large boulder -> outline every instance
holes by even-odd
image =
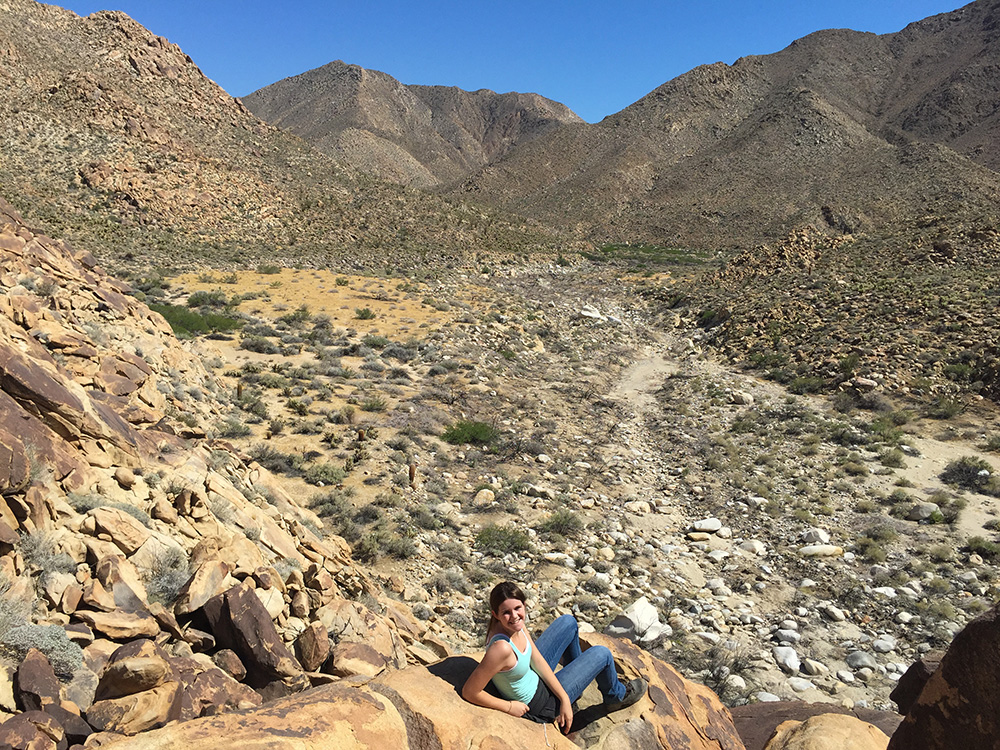
[[[255,710],[233,715],[202,718],[153,731],[137,738],[101,745],[109,750],[157,750],[180,747],[190,750],[216,750],[220,740],[251,750],[299,750],[303,748],[380,748],[394,747],[489,750],[548,747],[574,750],[582,745],[599,750],[630,748],[657,750],[745,750],[726,709],[709,689],[683,679],[675,670],[631,644],[595,634],[586,636],[591,643],[607,645],[614,653],[621,673],[628,678],[641,674],[650,682],[649,694],[628,709],[608,714],[594,685],[580,699],[571,736],[564,736],[552,725],[542,725],[469,704],[460,697],[461,687],[478,662],[469,656],[450,657],[428,667],[413,667],[385,673],[371,682],[353,687],[339,682],[287,697]]]
[[[955,637],[936,670],[931,676],[889,743],[890,750],[950,750],[957,748],[995,748],[1000,734],[1000,606],[995,608],[972,621]]]
[[[303,750],[307,748],[336,748],[340,750],[359,750],[363,748],[404,748],[421,746],[408,741],[407,726],[400,714],[388,699],[376,693],[336,684],[332,684],[275,701],[260,709],[240,714],[201,718],[146,733],[141,736],[101,745],[110,750],[217,750],[221,743],[244,750]]]
[[[779,726],[788,722],[803,723],[815,716],[827,714],[846,715],[876,727],[887,736],[891,736],[902,720],[901,716],[891,712],[860,708],[850,709],[838,704],[830,703],[812,703],[801,701],[777,701],[773,702],[760,702],[734,707],[731,711],[734,723],[747,750],[762,750],[772,738]]]
[[[777,728],[775,736],[766,746],[765,750],[885,750],[890,739],[876,727],[851,716],[832,713],[824,713],[812,717],[803,722],[789,721],[782,724]]]
[[[114,652],[100,679],[93,704],[87,711],[87,720],[95,729],[126,734],[133,734],[163,725],[181,717],[183,692],[181,683],[166,654],[153,641],[141,639],[132,641]]]
[[[302,667],[280,637],[268,613],[252,588],[244,583],[230,588],[225,592],[208,600],[203,607],[210,624],[217,646],[235,651],[247,670],[247,683],[256,688],[262,688],[274,682],[282,682],[295,686],[308,686]]]

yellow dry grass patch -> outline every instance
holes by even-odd
[[[428,302],[435,301],[426,284],[396,279],[384,279],[340,274],[328,270],[281,268],[278,273],[264,274],[253,271],[235,271],[231,273],[187,273],[172,279],[173,285],[188,294],[198,291],[222,291],[229,299],[235,295],[257,295],[254,299],[245,300],[236,309],[271,321],[305,306],[311,315],[327,315],[335,326],[354,329],[363,334],[374,333],[392,338],[421,335],[450,323],[455,316],[455,310],[441,311]],[[370,319],[359,319],[356,312],[366,308],[376,315]],[[348,284],[338,283],[338,278],[346,280]]]

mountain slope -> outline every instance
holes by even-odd
[[[637,240],[720,246],[780,236],[800,223],[832,224],[840,231],[865,229],[929,212],[993,211],[998,193],[996,132],[999,41],[997,33],[1000,2],[982,0],[963,9],[917,23],[895,34],[879,35],[840,30],[815,33],[772,55],[742,58],[732,65],[704,65],[661,86],[631,106],[594,126],[563,127],[520,147],[465,182],[459,192],[580,231],[594,239]]]
[[[387,74],[336,61],[297,76],[285,79],[243,97],[243,103],[261,118],[298,135],[346,163],[390,181],[425,188],[456,181],[518,145],[564,123],[577,123],[582,121],[565,106],[534,94],[507,93],[501,95],[485,89],[474,92],[443,86],[406,86]]]
[[[401,262],[410,257],[465,257],[469,250],[529,248],[550,240],[501,217],[451,201],[377,182],[343,168],[296,137],[265,124],[206,77],[182,50],[118,12],[100,12],[86,18],[29,0],[9,0],[0,7],[0,181],[27,221],[52,228],[79,244],[102,254],[102,258],[131,264],[251,262],[255,259],[384,264],[387,251]]]

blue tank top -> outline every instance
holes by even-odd
[[[532,648],[530,640],[526,640],[527,646],[523,653],[518,650],[509,637],[503,634],[496,634],[489,641],[487,648],[498,640],[507,640],[517,658],[516,664],[509,670],[498,672],[491,680],[505,698],[509,700],[517,700],[526,704],[534,697],[538,684],[538,675],[531,668],[530,661]]]

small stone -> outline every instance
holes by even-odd
[[[796,692],[803,692],[807,690],[815,688],[815,684],[805,678],[797,677],[790,677],[787,682],[790,688]]]
[[[739,548],[750,553],[758,556],[762,556],[766,554],[767,549],[763,542],[756,540],[749,540],[742,542],[739,546]]]
[[[859,651],[855,651],[848,655],[845,661],[851,669],[858,670],[864,668],[874,669],[877,665],[877,662],[874,656],[866,652]]]
[[[714,533],[718,531],[722,528],[723,524],[718,518],[710,517],[711,518],[702,519],[692,524],[693,530],[701,532]]]
[[[795,650],[788,646],[775,646],[772,650],[775,661],[782,670],[791,674],[798,672],[801,664],[801,662]]]

